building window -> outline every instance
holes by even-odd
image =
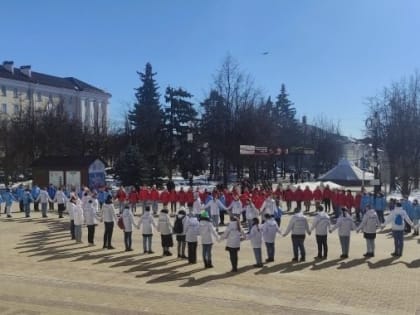
[[[14,98],[18,98],[18,90],[16,87],[14,90]]]
[[[14,104],[14,114],[18,114],[19,112],[19,105],[18,104]]]
[[[39,91],[37,94],[37,101],[40,102],[42,101],[42,95]]]
[[[2,104],[2,108],[1,109],[2,113],[7,114],[7,104]]]
[[[6,87],[4,86],[1,87],[2,95],[2,96],[6,96]]]

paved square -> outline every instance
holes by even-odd
[[[291,264],[292,252],[290,237],[276,237],[276,262],[267,264],[261,269],[253,268],[254,260],[249,241],[242,242],[239,254],[239,273],[230,273],[230,264],[224,242],[214,244],[214,269],[204,269],[201,260],[201,247],[197,248],[199,260],[196,265],[188,265],[186,260],[161,256],[160,237],[155,233],[153,243],[154,255],[142,254],[141,235],[137,229],[133,234],[133,252],[124,252],[122,231],[115,227],[113,236],[115,250],[102,250],[103,225],[99,224],[95,237],[97,246],[87,247],[87,229],[83,227],[83,244],[76,244],[70,240],[68,229],[68,218],[60,219],[52,212],[47,219],[41,218],[39,212],[32,213],[32,219],[23,218],[23,213],[14,212],[12,220],[2,215],[0,219],[0,314],[215,314],[415,314],[419,308],[420,253],[419,238],[407,234],[403,258],[396,259],[390,256],[393,249],[393,242],[386,230],[377,237],[375,258],[364,259],[365,243],[362,234],[352,234],[349,259],[339,260],[341,254],[337,232],[328,235],[329,253],[328,260],[319,262],[312,260],[316,253],[316,243],[314,234],[306,238],[307,262]],[[289,219],[289,215],[284,215],[282,225],[283,230]]]

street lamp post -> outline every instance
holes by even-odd
[[[377,193],[381,191],[381,184],[379,170],[379,159],[378,155],[379,135],[379,130],[380,126],[379,113],[375,110],[373,117],[374,118],[368,118],[365,123],[367,128],[373,131],[373,143],[372,143],[374,158],[374,192]]]
[[[193,134],[192,130],[193,126],[193,122],[189,120],[188,125],[187,142],[189,143],[190,147],[190,173],[189,184],[192,189],[193,183]]]

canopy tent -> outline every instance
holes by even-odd
[[[318,180],[323,181],[331,181],[337,184],[345,186],[352,186],[361,185],[363,180],[366,182],[368,182],[374,179],[374,174],[369,172],[365,172],[346,159],[339,160],[338,166],[336,166],[326,173],[318,178]]]
[[[315,181],[317,182],[304,182],[296,184],[290,185],[290,186],[294,191],[299,185],[302,190],[306,188],[307,185],[311,191],[313,191],[319,186],[320,188],[324,188],[328,185],[330,189],[343,189],[343,187],[342,186],[330,181],[323,181],[325,182],[319,181]]]

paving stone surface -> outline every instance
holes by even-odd
[[[420,267],[420,239],[407,234],[403,257],[397,259],[389,255],[393,249],[393,241],[386,229],[379,234],[376,243],[376,256],[367,260],[362,256],[365,251],[365,242],[361,234],[354,233],[351,237],[350,257],[344,260],[340,259],[340,247],[337,232],[328,235],[329,255],[327,260],[315,261],[316,249],[315,235],[306,236],[307,261],[300,263],[291,263],[292,251],[290,237],[276,237],[276,261],[258,269],[252,267],[254,260],[249,241],[242,242],[239,254],[239,271],[232,274],[224,242],[214,244],[214,269],[204,269],[201,260],[201,247],[197,248],[199,260],[196,265],[188,265],[186,260],[161,256],[160,239],[158,234],[154,234],[153,245],[155,254],[143,254],[140,231],[135,230],[133,236],[133,252],[124,252],[122,231],[115,227],[113,235],[115,250],[102,249],[103,226],[99,223],[95,237],[97,245],[93,247],[87,246],[87,229],[83,228],[84,244],[77,244],[70,240],[68,229],[68,218],[58,219],[56,213],[51,213],[48,218],[41,218],[40,212],[33,212],[31,218],[24,218],[22,213],[14,212],[12,219],[5,218],[3,213],[0,218],[0,314],[183,314],[313,314],[317,315],[354,314],[420,314]],[[283,229],[291,216],[285,214],[282,224]]]

